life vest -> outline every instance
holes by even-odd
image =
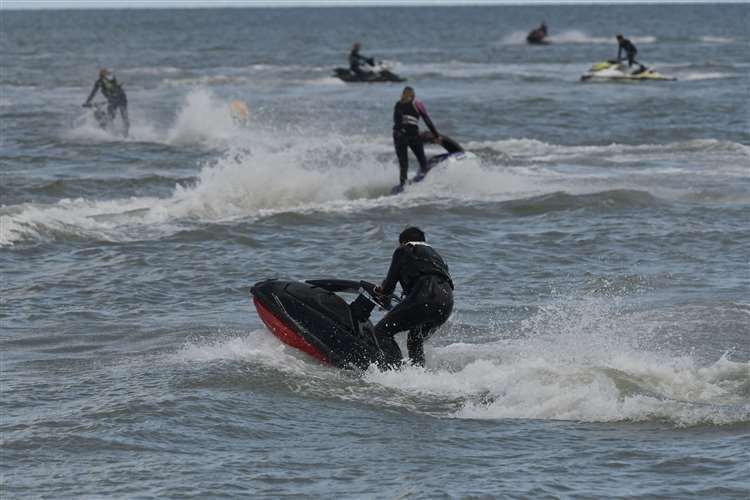
[[[109,100],[115,99],[118,100],[124,98],[124,92],[121,85],[117,81],[115,78],[110,79],[106,78],[101,78],[101,90],[103,95]]]
[[[401,125],[403,129],[411,134],[418,133],[418,125],[421,115],[417,109],[414,101],[404,103],[399,101],[396,105],[397,114],[398,112],[401,117]]]

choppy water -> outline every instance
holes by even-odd
[[[0,219],[2,392],[0,426],[3,497],[135,497],[346,496],[424,498],[448,497],[656,497],[747,498],[750,439],[750,166],[748,5],[712,6],[400,8],[25,12],[2,12]],[[356,374],[331,370],[282,345],[264,329],[250,303],[246,287],[264,277],[382,279],[399,230],[407,224],[420,224],[451,266],[457,287],[455,314],[427,346],[428,368]],[[432,173],[425,182],[397,197],[385,196],[398,177],[388,128],[400,85],[347,86],[329,76],[357,37],[365,53],[389,60],[415,87],[440,129],[463,143],[479,157]],[[128,91],[133,129],[128,141],[101,131],[82,117],[81,106],[101,65],[112,65]],[[639,46],[641,60],[680,79],[675,83],[581,84],[577,78],[595,61],[615,56],[614,33],[623,32]],[[553,46],[528,47],[523,34],[544,18],[550,26]],[[226,113],[231,99],[246,100],[252,121],[240,127]]]

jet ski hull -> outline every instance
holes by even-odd
[[[406,182],[409,185],[418,183],[424,180],[427,175],[432,169],[441,164],[447,162],[454,162],[463,160],[469,158],[476,157],[472,152],[457,152],[455,153],[446,153],[433,156],[428,159],[427,164],[427,170],[424,172],[419,172]],[[391,194],[399,194],[405,189],[400,185],[396,185],[391,189]]]
[[[355,73],[349,69],[345,68],[335,68],[334,75],[342,80],[342,81],[352,83],[371,83],[394,82],[403,82],[407,80],[388,70],[382,70],[374,72],[367,72],[360,74]]]
[[[643,68],[639,70],[632,70],[623,64],[616,61],[604,61],[593,65],[589,70],[581,76],[581,81],[597,82],[616,81],[675,81],[676,78],[664,75],[653,70]]]
[[[361,296],[350,305],[334,291],[356,293],[360,282],[333,280],[302,282],[271,279],[256,283],[251,289],[254,304],[260,318],[270,331],[284,343],[305,353],[325,364],[340,368],[356,367],[364,369],[373,364],[401,358],[400,350],[395,342],[382,342],[379,346],[375,341],[368,315],[375,305],[369,306]]]

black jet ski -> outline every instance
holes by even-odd
[[[373,326],[369,318],[374,308],[378,306],[384,309],[389,309],[394,296],[383,297],[374,293],[375,285],[364,281],[357,281],[330,279],[326,280],[292,281],[271,279],[257,282],[251,289],[254,304],[261,319],[273,334],[283,342],[312,356],[325,364],[341,368],[355,368],[365,369],[374,363],[382,367],[397,366],[401,360],[401,350],[393,339],[377,341],[373,334]],[[357,296],[351,303],[347,303],[339,294],[352,294]]]
[[[539,27],[529,32],[526,38],[527,43],[535,45],[547,45],[550,43],[547,39],[547,33],[546,28]]]
[[[461,151],[459,152],[438,154],[427,159],[427,168],[425,172],[420,171],[411,178],[407,180],[407,185],[418,183],[424,180],[427,174],[435,167],[445,162],[454,162],[461,161],[468,158],[477,158],[472,152]],[[404,187],[400,185],[396,185],[391,190],[391,194],[398,194],[404,191]]]
[[[102,101],[92,103],[86,106],[88,109],[90,114],[94,119],[101,129],[108,130],[113,123],[111,118],[107,110],[107,103]]]
[[[362,73],[356,73],[347,68],[343,68],[339,67],[334,69],[334,76],[335,76],[346,82],[376,83],[381,82],[403,82],[407,80],[390,71],[383,63],[371,66],[364,66]]]

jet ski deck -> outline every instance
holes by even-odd
[[[389,305],[373,292],[375,285],[362,281],[336,280],[312,280],[304,282],[270,279],[256,283],[251,289],[254,304],[261,319],[271,332],[284,343],[306,353],[325,364],[341,368],[357,367],[363,369],[374,363],[382,364],[395,364],[401,360],[401,352],[394,340],[376,342],[369,316],[377,304],[385,308]],[[348,293],[358,295],[353,302],[347,303],[338,293]]]

